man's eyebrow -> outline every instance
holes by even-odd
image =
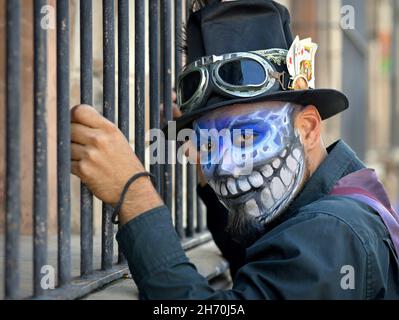
[[[264,123],[265,119],[260,117],[252,118],[248,120],[248,119],[247,115],[245,118],[243,117],[236,119],[235,119],[230,123],[228,128],[231,129],[233,129],[244,124],[247,125],[256,125],[260,123]]]

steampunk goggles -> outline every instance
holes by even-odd
[[[276,82],[279,82],[283,90],[288,87],[287,82],[290,76],[285,72],[277,72],[275,65],[281,65],[286,63],[287,50],[281,49],[270,49],[257,51],[232,53],[216,56],[215,55],[204,57],[188,65],[183,71],[178,78],[177,87],[177,102],[183,112],[190,112],[201,106],[202,102],[207,100],[212,92],[228,97],[242,98],[253,97],[263,94],[271,90]]]

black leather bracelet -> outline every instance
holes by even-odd
[[[147,176],[153,179],[154,177],[151,173],[144,171],[146,172],[141,172],[134,175],[127,181],[124,187],[119,200],[113,211],[112,218],[112,223],[115,224],[119,224],[119,220],[116,220],[123,203],[126,194],[131,184],[138,179],[138,178]]]

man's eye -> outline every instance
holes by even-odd
[[[255,133],[248,133],[244,132],[246,133],[242,133],[236,136],[234,143],[235,146],[243,148],[245,147],[252,146],[257,136],[257,134]]]
[[[200,147],[200,151],[203,152],[209,152],[213,151],[215,146],[213,145],[215,144],[210,141],[206,143],[203,143]]]

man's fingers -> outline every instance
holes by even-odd
[[[71,111],[71,122],[75,123],[79,123],[86,126],[93,128],[101,128],[108,124],[108,120],[106,119],[101,115],[92,107],[88,105],[79,105],[74,107],[73,107]]]
[[[73,161],[75,160],[71,161],[71,173],[79,177],[80,176],[79,165],[79,161]]]
[[[97,134],[96,130],[78,123],[72,123],[71,126],[71,140],[73,143],[77,143],[83,145],[91,144],[93,141],[93,137]]]
[[[173,104],[172,110],[173,112],[173,119],[176,120],[178,118],[182,116],[182,112],[181,111],[177,105],[178,104]]]
[[[78,161],[84,158],[86,153],[86,147],[80,144],[75,143],[71,143],[71,159],[74,160]]]

